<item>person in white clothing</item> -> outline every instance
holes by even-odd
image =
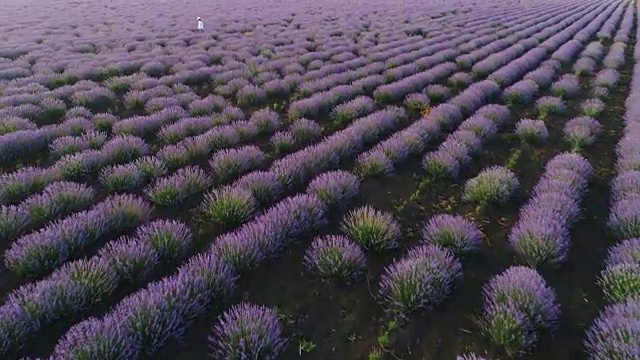
[[[203,32],[204,30],[204,25],[202,19],[199,17],[197,17],[197,31],[199,32]]]

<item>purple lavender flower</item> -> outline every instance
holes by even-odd
[[[202,207],[203,215],[207,220],[225,228],[230,229],[248,221],[257,209],[258,203],[250,191],[242,188],[229,187],[215,190],[206,195]]]
[[[140,350],[137,345],[132,342],[130,337],[118,326],[117,319],[111,319],[99,320],[95,318],[87,318],[81,322],[72,326],[66,334],[60,339],[53,352],[52,358],[57,359],[61,358],[72,359],[129,359],[134,358],[139,355]]]
[[[266,109],[255,111],[250,118],[249,122],[257,126],[259,133],[272,133],[278,130],[282,127],[282,122],[279,116],[276,112]]]
[[[593,83],[595,86],[602,87],[609,89],[615,88],[618,83],[620,76],[619,72],[613,69],[604,69],[597,74],[595,79]]]
[[[534,347],[538,340],[539,336],[536,330],[531,322],[524,313],[520,310],[516,304],[497,305],[489,305],[485,306],[482,322],[482,330],[491,340],[496,345],[503,348],[505,353],[509,356],[513,356],[524,355]]]
[[[114,124],[118,122],[118,118],[111,114],[105,113],[97,114],[93,116],[93,122],[95,125],[96,130],[105,133],[110,134],[114,125]]]
[[[56,123],[65,116],[66,108],[66,104],[62,100],[52,97],[46,97],[41,100],[40,105],[42,111],[40,115],[41,119],[47,123]]]
[[[450,76],[448,80],[448,84],[454,88],[461,88],[469,85],[473,82],[473,78],[471,74],[463,72],[459,72]]]
[[[425,245],[411,250],[405,257],[385,268],[381,277],[380,283],[379,296],[386,309],[396,315],[405,316],[418,309],[429,309],[441,303],[453,290],[456,284],[462,276],[462,266],[450,251],[434,245]]]
[[[120,283],[128,283],[134,285],[140,285],[149,280],[149,277],[157,267],[160,261],[158,253],[147,243],[136,238],[121,237],[115,241],[109,242],[100,251],[98,256],[107,260],[117,275]]]
[[[358,194],[360,187],[360,182],[357,176],[345,171],[338,170],[324,173],[316,177],[309,185],[306,192],[316,196],[328,206],[331,207],[339,206],[352,200]]]
[[[348,102],[341,104],[334,108],[330,115],[335,125],[343,125],[357,118],[367,115],[375,110],[375,106],[374,102],[371,98],[364,96],[358,96]]]
[[[546,96],[541,98],[536,101],[536,107],[541,118],[544,119],[548,118],[549,115],[561,113],[565,111],[565,105],[561,98],[555,97]]]
[[[20,201],[32,194],[42,190],[52,181],[59,178],[60,174],[56,171],[51,169],[44,169],[32,167],[24,167],[13,172],[0,175],[0,203],[5,204],[15,203]]]
[[[389,249],[393,249],[399,247],[399,240],[401,233],[399,225],[393,217],[389,214],[375,209],[369,206],[363,206],[352,211],[342,220],[341,227],[342,231],[351,239],[365,248],[376,251],[383,251]]]
[[[425,92],[429,99],[434,103],[441,103],[447,100],[451,95],[450,90],[445,86],[436,84],[426,86]]]
[[[9,250],[5,251],[5,263],[8,268],[19,274],[30,277],[37,277],[50,271],[70,257],[99,242],[106,234],[110,234],[116,231],[126,231],[149,219],[150,206],[140,198],[129,196],[117,196],[108,198],[91,209],[74,214],[60,221],[54,222],[36,232],[25,235],[15,241]]]
[[[640,239],[629,239],[622,242],[610,248],[606,259],[604,264],[608,267],[626,263],[636,264],[640,263]]]
[[[276,313],[272,310],[264,307],[244,303],[233,307],[221,315],[220,319],[213,329],[213,333],[209,338],[212,354],[215,358],[224,359],[253,359],[278,360],[287,342],[283,338],[283,328]]]
[[[455,255],[462,255],[477,251],[482,245],[482,241],[483,235],[472,222],[458,215],[439,214],[434,216],[427,222],[422,231],[422,240],[427,243],[441,246],[450,249]]]
[[[602,130],[602,127],[599,122],[590,117],[577,117],[579,118],[574,118],[567,122],[563,130],[565,139],[571,146],[574,151],[576,151],[592,144]]]
[[[262,166],[266,163],[266,155],[260,149],[255,146],[248,145],[239,148],[231,149],[224,149],[214,154],[209,163],[213,171],[216,182],[221,183],[226,183],[247,172]]]
[[[622,303],[627,299],[640,296],[640,263],[622,263],[615,265],[608,265],[601,273],[598,280],[598,284],[602,288],[605,298],[612,303]]]
[[[190,115],[195,117],[202,116],[210,115],[214,113],[222,110],[229,105],[225,99],[220,96],[216,95],[210,95],[202,99],[192,102],[189,106],[189,111]]]
[[[462,120],[463,116],[459,107],[449,104],[441,104],[432,109],[432,110],[428,116],[443,127],[448,127]]]
[[[580,88],[580,81],[578,77],[574,75],[570,74],[564,74],[559,80],[552,84],[551,89],[553,94],[561,98],[566,99],[572,97],[576,95]]]
[[[360,247],[344,236],[333,236],[320,237],[315,239],[305,253],[303,261],[307,270],[320,276],[326,279],[336,278],[340,280],[349,282],[355,280],[360,277],[366,268],[366,258],[364,253]]]
[[[103,145],[101,152],[104,157],[106,162],[112,164],[129,162],[148,154],[151,152],[149,146],[140,137],[125,135],[113,137]]]
[[[429,153],[425,155],[422,161],[422,166],[429,175],[439,178],[457,178],[461,164],[457,157],[448,151],[438,150]]]
[[[585,343],[585,347],[590,359],[597,360],[611,360],[634,359],[640,351],[640,347],[635,339],[640,338],[640,297],[628,298],[624,303],[610,305],[605,308],[587,331]]]
[[[532,205],[522,210],[519,221],[512,228],[508,237],[511,246],[520,260],[529,265],[534,266],[545,264],[555,265],[564,262],[568,254],[570,240],[568,224],[569,216],[576,211],[574,202],[566,196],[557,195],[553,196],[547,195],[545,205]],[[564,214],[556,209],[567,209]]]
[[[269,141],[274,153],[277,154],[282,154],[290,152],[295,149],[296,145],[295,139],[291,133],[287,131],[279,131],[272,136]]]
[[[607,87],[598,86],[594,86],[591,90],[591,94],[595,97],[599,99],[605,98],[605,97],[609,96],[609,89],[605,88]]]
[[[462,144],[468,148],[470,152],[474,152],[479,150],[482,144],[482,139],[475,133],[471,131],[467,130],[457,130],[446,139],[450,142]]]
[[[579,76],[584,75],[592,75],[595,69],[596,65],[596,61],[590,57],[583,57],[578,59],[574,65],[573,68],[575,75]]]
[[[301,118],[296,120],[289,126],[289,131],[297,142],[301,145],[308,144],[319,139],[322,134],[322,130],[321,126],[317,123],[311,120]]]
[[[284,192],[284,190],[276,174],[270,172],[256,171],[248,174],[242,177],[235,182],[235,186],[249,190],[259,203],[264,204],[270,203],[281,197]]]
[[[421,111],[431,103],[429,97],[424,94],[420,93],[413,93],[406,96],[404,102],[405,106],[410,110],[417,112]]]
[[[504,124],[509,118],[511,114],[509,109],[506,106],[494,104],[490,104],[482,107],[475,112],[473,116],[479,116],[491,119],[499,126]]]
[[[504,90],[502,97],[508,106],[512,107],[526,104],[532,101],[539,88],[538,84],[532,80],[523,80],[518,82]]]
[[[524,78],[526,80],[532,80],[536,82],[541,88],[547,87],[547,86],[551,85],[556,75],[555,69],[542,67],[528,73]]]
[[[167,177],[161,178],[155,182],[152,186],[145,190],[148,197],[156,204],[164,206],[170,206],[179,204],[189,197],[199,192],[203,191],[210,186],[212,179],[200,168],[196,166],[192,166],[179,169],[173,174]]]
[[[549,133],[543,120],[522,119],[517,123],[515,131],[519,138],[524,142],[528,142],[544,141],[549,137]]]
[[[598,116],[605,109],[605,105],[603,101],[598,98],[588,99],[584,101],[581,105],[581,109],[584,115],[588,117],[594,118]]]
[[[393,162],[381,151],[370,151],[359,155],[356,161],[356,173],[362,178],[380,176],[387,176],[393,172]]]
[[[194,240],[191,232],[185,224],[175,220],[156,220],[140,227],[136,230],[135,237],[144,243],[149,245],[150,248],[157,252],[160,258],[170,263],[178,261],[185,258],[189,253],[192,248]]]
[[[493,341],[502,346],[512,355],[526,351],[535,344],[524,337],[514,337],[511,341],[507,338],[494,336],[498,334],[507,335],[500,328],[518,319],[522,326],[536,332],[543,330],[553,330],[557,325],[560,314],[560,308],[554,291],[548,286],[543,278],[533,269],[521,266],[513,266],[491,279],[483,288],[483,300],[485,312],[483,322],[485,331],[491,335]],[[509,322],[496,321],[495,317],[506,309],[514,309],[519,316]],[[508,340],[506,344],[504,340]]]
[[[236,101],[239,106],[257,106],[261,104],[266,101],[267,97],[267,93],[261,88],[252,84],[250,84],[243,87],[237,91],[236,96]]]
[[[519,187],[519,182],[516,176],[513,172],[506,168],[498,166],[493,166],[484,170],[477,176],[467,181],[464,189],[463,200],[478,203],[481,205],[487,205],[490,203],[505,203]]]
[[[27,119],[13,116],[9,117],[0,119],[0,136],[3,135],[21,130],[33,130],[37,129],[37,125]]]

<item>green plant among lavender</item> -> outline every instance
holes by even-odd
[[[341,229],[346,235],[364,248],[375,251],[382,251],[396,248],[400,245],[398,241],[401,235],[400,226],[390,214],[377,210],[369,206],[364,206],[351,211],[343,220],[341,224]]]
[[[463,200],[476,203],[482,206],[485,206],[491,203],[505,203],[515,192],[519,187],[519,182],[515,174],[510,170],[506,168],[498,166],[494,166],[484,170],[477,176],[469,180],[465,185],[463,196]]]
[[[305,253],[303,261],[306,268],[309,272],[316,274],[325,279],[337,279],[342,281],[349,282],[356,280],[363,274],[366,267],[366,258],[364,253],[359,246],[344,236],[326,236],[315,239]]]

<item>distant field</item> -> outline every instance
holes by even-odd
[[[277,359],[404,360],[545,359],[640,360],[640,84],[640,45],[636,45],[638,5],[634,0],[513,1],[426,0],[104,1],[0,0],[0,359],[69,360],[273,360]],[[198,32],[196,18],[202,17],[205,29]]]

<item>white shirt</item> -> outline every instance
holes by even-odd
[[[198,20],[197,24],[197,28],[198,30],[202,30],[204,29],[204,25],[202,20]]]

